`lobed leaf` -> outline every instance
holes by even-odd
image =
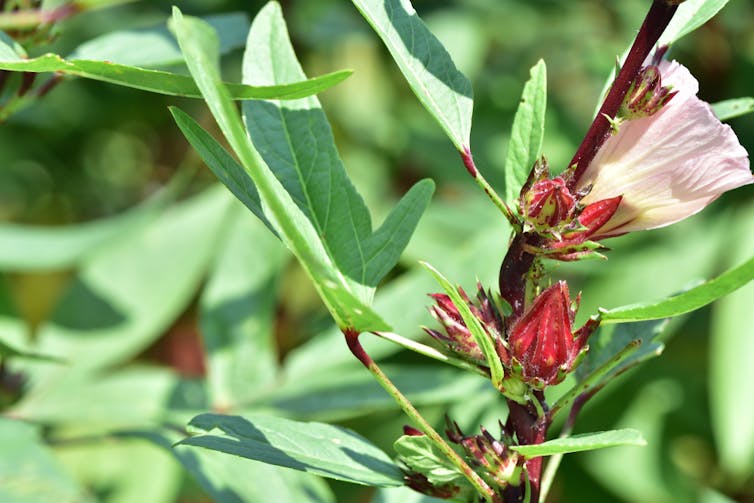
[[[544,134],[547,91],[546,68],[544,60],[539,60],[535,66],[530,70],[530,78],[525,85],[512,127],[505,165],[505,199],[509,204],[515,201],[531,170],[541,153]]]
[[[417,14],[409,0],[351,0],[356,7],[382,40],[412,89],[422,104],[437,121],[459,151],[463,152],[469,148],[473,105],[471,83],[456,67],[447,51],[440,42],[429,30]]]
[[[610,323],[648,320],[664,318],[686,313],[707,305],[715,300],[728,294],[745,285],[754,278],[754,256],[740,265],[727,271],[719,276],[685,292],[659,301],[629,305],[611,309],[600,309],[600,316],[603,323]]]
[[[510,449],[518,452],[528,458],[560,454],[596,450],[611,447],[631,445],[644,446],[646,442],[639,431],[631,429],[623,429],[601,432],[589,433],[554,439],[540,444],[511,446]]]
[[[203,414],[193,418],[188,427],[199,434],[180,441],[178,445],[196,446],[280,466],[308,472],[330,478],[361,484],[383,487],[403,486],[403,474],[387,455],[364,438],[349,430],[327,424],[298,422],[276,417],[256,415],[243,417],[212,414]]]
[[[374,287],[395,265],[428,204],[433,191],[433,183],[427,179],[416,184],[393,210],[379,229],[373,233],[370,214],[363,200],[351,183],[336,149],[329,123],[316,97],[292,101],[248,101],[243,104],[244,121],[254,146],[299,207],[312,223],[338,268],[346,275],[362,285]],[[257,85],[274,85],[298,81],[306,78],[293,50],[279,4],[271,2],[259,12],[252,25],[244,59],[244,83]]]
[[[387,324],[366,305],[371,299],[371,290],[347,279],[336,267],[317,231],[275,176],[249,140],[228,91],[220,80],[219,72],[218,43],[216,35],[210,27],[200,20],[184,16],[174,7],[172,25],[190,71],[225,137],[241,161],[247,176],[251,179],[259,192],[264,213],[284,243],[300,261],[340,328],[351,328],[358,331],[387,330]]]

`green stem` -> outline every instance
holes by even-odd
[[[388,378],[366,352],[358,340],[360,333],[350,329],[343,329],[347,345],[354,356],[370,371],[381,386],[391,395],[401,408],[420,428],[460,471],[474,487],[481,496],[489,503],[503,503],[495,492],[460,456],[437,432],[423,417],[413,405]]]
[[[457,367],[464,370],[472,372],[489,379],[490,377],[489,371],[486,371],[478,366],[465,360],[447,355],[436,349],[391,332],[372,332],[374,335],[394,343],[404,348],[415,352],[422,355]]]
[[[551,419],[561,410],[569,406],[578,396],[588,392],[594,387],[598,385],[602,379],[616,367],[637,351],[641,347],[642,341],[637,339],[629,343],[619,352],[609,360],[596,369],[581,382],[572,388],[555,403],[549,412]]]
[[[467,170],[472,177],[490,199],[498,208],[509,222],[517,234],[522,232],[523,228],[520,221],[509,207],[496,192],[486,180],[476,167],[470,149],[464,146],[461,156]]]

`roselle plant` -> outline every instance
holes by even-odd
[[[80,270],[52,314],[29,339],[0,289],[0,387],[4,410],[0,435],[10,454],[0,458],[0,480],[9,479],[8,501],[45,501],[29,484],[43,482],[58,500],[95,501],[60,465],[83,466],[77,476],[97,488],[107,479],[92,460],[119,452],[125,479],[138,480],[122,498],[167,502],[177,491],[180,465],[217,501],[335,501],[332,491],[316,476],[381,488],[375,501],[548,501],[563,454],[604,449],[602,466],[610,466],[611,447],[652,445],[633,427],[574,434],[582,410],[629,370],[659,355],[668,318],[693,311],[747,284],[754,275],[751,257],[712,279],[660,300],[586,312],[580,301],[603,304],[596,288],[577,289],[566,273],[569,262],[589,270],[609,270],[608,248],[612,238],[675,224],[701,211],[724,193],[754,182],[746,150],[724,120],[754,109],[747,98],[710,105],[698,98],[699,85],[688,69],[672,58],[672,44],[710,19],[728,2],[717,0],[645,0],[646,18],[608,82],[592,122],[570,161],[559,165],[548,158],[544,132],[547,97],[546,64],[540,60],[532,69],[513,121],[501,196],[476,164],[471,139],[472,85],[407,0],[352,0],[353,5],[384,44],[412,91],[459,155],[442,168],[466,173],[480,189],[475,196],[493,209],[492,224],[461,217],[463,227],[483,227],[479,246],[499,276],[489,285],[477,269],[488,267],[479,256],[464,257],[464,240],[441,222],[442,242],[424,240],[425,249],[408,251],[423,264],[407,290],[391,289],[391,275],[430,205],[436,183],[428,179],[414,181],[376,227],[364,198],[349,177],[317,95],[351,75],[346,69],[307,79],[294,51],[280,5],[270,1],[248,25],[235,15],[192,18],[175,6],[167,27],[110,34],[83,44],[66,58],[52,52],[32,57],[24,47],[52,39],[58,24],[99,2],[17,3],[0,16],[0,26],[9,28],[0,41],[4,119],[39,106],[67,78],[91,79],[170,96],[203,99],[220,132],[175,105],[169,111],[185,139],[226,188],[212,187],[180,203],[173,203],[189,184],[190,170],[179,171],[164,189],[125,214],[58,234],[12,225],[0,227],[0,265],[8,271]],[[288,355],[281,368],[274,342],[275,288],[290,252],[338,327]],[[189,303],[206,271],[209,278],[197,301],[208,377],[197,383],[165,370],[130,364]],[[392,453],[347,428],[321,422],[352,420],[387,398],[403,412],[403,429],[391,427]],[[686,501],[685,497],[645,489],[629,472],[646,470],[639,464],[618,469],[615,489],[630,500]],[[746,497],[754,462],[728,448],[732,492]],[[220,55],[244,45],[241,83],[223,81]],[[382,363],[401,349],[437,363],[427,368]],[[723,438],[742,438],[741,423],[717,418]],[[450,252],[442,271],[429,257],[441,246]],[[725,501],[724,496],[705,487],[699,501]],[[346,348],[362,368],[340,361],[337,348]],[[144,42],[155,45],[143,55],[129,49]],[[482,405],[486,412],[470,421],[468,411]],[[706,231],[705,242],[731,235]],[[374,391],[364,379],[369,374],[383,389]],[[729,323],[724,330],[739,333],[747,329]],[[174,67],[185,61],[188,73]]]

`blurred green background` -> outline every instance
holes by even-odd
[[[425,293],[437,289],[416,264],[425,259],[468,288],[477,279],[493,287],[509,231],[468,177],[451,144],[414,97],[382,45],[349,2],[330,0],[287,0],[282,5],[297,52],[309,77],[344,68],[354,69],[354,76],[320,96],[348,171],[378,219],[415,180],[431,176],[438,184],[437,194],[401,264],[385,285],[381,310],[408,336],[420,337],[419,324],[430,324]],[[650,446],[567,456],[549,502],[754,502],[754,288],[750,285],[710,307],[670,322],[665,354],[620,379],[590,402],[577,425],[577,432],[632,426],[644,432]],[[201,502],[219,498],[177,467],[179,463],[148,443],[99,436],[127,415],[126,428],[180,422],[172,411],[204,411],[206,362],[199,333],[204,285],[212,283],[213,266],[232,231],[206,227],[219,219],[196,216],[164,239],[164,258],[195,266],[181,277],[181,294],[160,321],[139,329],[128,350],[99,347],[80,337],[74,358],[104,359],[67,395],[34,388],[44,372],[11,358],[3,364],[0,402],[9,417],[25,418],[44,427],[38,432],[81,498],[64,501]],[[0,221],[60,227],[118,215],[147,199],[181,168],[198,167],[185,196],[198,193],[215,182],[173,124],[167,106],[177,104],[209,126],[208,114],[200,101],[167,97],[93,81],[68,79],[0,126]],[[501,188],[509,130],[529,68],[542,57],[548,64],[548,107],[544,151],[554,169],[563,169],[587,128],[606,77],[642,21],[648,0],[496,0],[416,1],[414,6],[473,83],[475,103],[472,143],[477,165],[494,186]],[[555,274],[569,279],[572,291],[583,290],[580,320],[597,309],[669,295],[745,260],[754,252],[754,188],[746,187],[724,196],[701,214],[673,227],[612,239],[609,261],[556,265]],[[371,387],[374,403],[348,402],[344,395],[357,395],[369,379],[350,361],[313,289],[297,266],[280,259],[279,280],[269,280],[269,325],[274,338],[274,373],[318,376],[317,394],[288,385],[289,399],[252,407],[302,419],[336,420],[362,433],[387,450],[405,421],[392,404]],[[709,102],[751,95],[754,78],[754,2],[735,0],[709,23],[677,44],[670,52],[700,80],[700,97]],[[0,330],[17,330],[20,318],[31,335],[12,338],[21,346],[41,336],[50,317],[68,327],[103,315],[65,303],[87,261],[51,270],[7,267],[0,278]],[[446,411],[473,430],[482,419],[493,430],[501,406],[482,382],[439,369],[412,355],[375,349],[398,374],[418,363],[423,375],[406,374],[405,386],[416,386],[422,409],[439,422]],[[164,23],[172,3],[152,0],[83,13],[59,24],[54,40],[29,52],[67,54],[82,43],[107,32]],[[143,392],[128,376],[166,371],[174,378],[171,400],[156,399],[157,410],[136,414]],[[199,0],[176,2],[186,14],[201,15],[238,11],[252,17],[264,2]],[[373,490],[336,483],[330,485],[336,502],[370,501]],[[102,375],[125,379],[133,392],[81,392]],[[754,115],[729,121],[745,148],[754,149]],[[157,289],[169,291],[171,276],[140,276],[137,265],[119,272],[151,292],[150,282],[169,282]],[[240,48],[223,59],[225,80],[240,81]],[[160,466],[162,483],[144,481],[158,472],[148,466]],[[134,249],[133,263],[151,260]],[[143,474],[128,459],[143,459]],[[272,243],[268,255],[285,256]],[[409,501],[399,496],[383,496],[385,501]],[[346,374],[341,389],[329,387]],[[61,323],[63,310],[75,322]],[[249,367],[262,365],[251,354]],[[317,361],[328,369],[309,368]]]

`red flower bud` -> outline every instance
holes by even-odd
[[[578,364],[578,357],[584,352],[587,338],[599,323],[592,320],[574,334],[572,328],[575,312],[571,304],[567,283],[560,281],[539,295],[529,309],[512,327],[507,344],[510,355],[520,367],[520,373],[524,381],[538,388],[558,383]]]
[[[522,210],[527,221],[537,230],[546,230],[554,228],[559,224],[568,220],[571,216],[576,205],[576,199],[567,187],[562,177],[556,177],[552,179],[546,178],[537,182],[522,196]]]

